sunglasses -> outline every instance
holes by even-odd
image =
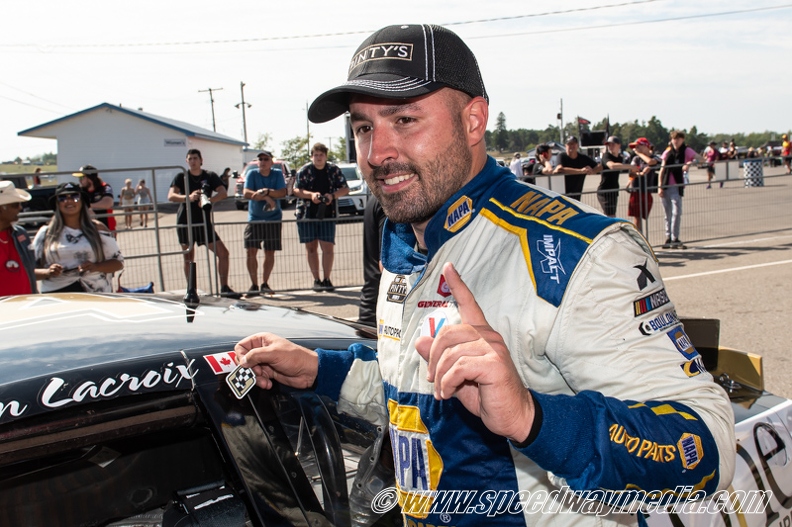
[[[81,199],[80,194],[75,193],[72,193],[68,194],[62,194],[58,196],[58,201],[62,203],[63,203],[70,200],[74,202],[79,202]]]

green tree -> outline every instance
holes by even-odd
[[[330,151],[328,156],[331,161],[336,162],[348,162],[346,151],[346,139],[343,137],[338,137],[334,143],[333,141],[334,147]]]
[[[509,136],[508,131],[506,128],[506,119],[504,113],[500,112],[497,117],[494,138],[494,143],[497,150],[502,151],[508,148],[509,144]]]
[[[257,150],[271,150],[270,144],[272,140],[272,137],[270,133],[261,133],[253,144],[253,148]]]
[[[281,143],[281,158],[287,161],[291,167],[298,169],[308,162],[309,162],[310,158],[308,153],[309,149],[309,138],[305,136],[297,136],[293,138],[286,140]]]

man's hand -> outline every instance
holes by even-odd
[[[315,351],[294,344],[286,339],[270,333],[258,333],[245,338],[235,346],[237,360],[240,365],[252,368],[257,375],[256,384],[263,389],[270,389],[275,381],[296,388],[304,389],[311,387],[314,383],[318,373],[318,356]]]
[[[428,380],[435,383],[435,399],[447,399],[456,396],[469,411],[480,418],[490,431],[521,443],[529,436],[534,416],[534,404],[531,394],[523,385],[503,339],[488,323],[476,300],[451,263],[446,263],[443,269],[443,275],[458,306],[462,323],[457,325],[445,325],[435,337],[420,337],[416,343],[416,349],[421,356],[428,361]]]

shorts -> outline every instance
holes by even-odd
[[[628,208],[628,216],[633,217],[641,217],[642,219],[646,219],[651,211],[653,203],[653,196],[649,193],[634,192],[630,194]],[[644,203],[640,203],[642,199]]]
[[[275,222],[261,222],[249,223],[246,227],[244,233],[244,247],[247,249],[260,249],[263,242],[263,247],[265,251],[282,251],[282,224],[279,220]]]
[[[597,198],[605,215],[610,216],[615,216],[618,201],[619,189],[600,189],[597,194]]]
[[[715,173],[715,168],[713,163],[708,163],[707,166],[707,170],[708,174],[710,174],[714,175]]]
[[[126,209],[133,208],[135,204],[133,199],[127,199],[123,198],[121,201],[121,206]]]
[[[300,243],[304,244],[318,239],[318,240],[334,244],[336,226],[335,221],[311,220],[305,221],[298,221],[297,226]]]
[[[206,244],[204,225],[192,226],[193,241],[195,244],[200,246]],[[178,226],[177,231],[178,239],[180,244],[185,246],[189,245],[188,236],[188,228],[185,226]],[[212,224],[208,224],[207,229],[210,238],[209,243],[221,241],[219,237],[214,229]]]

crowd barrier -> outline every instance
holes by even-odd
[[[716,178],[707,189],[706,169],[691,170],[692,180],[685,188],[680,238],[688,245],[726,239],[735,236],[772,232],[792,228],[792,176],[765,172],[763,176],[763,186],[747,186],[741,174],[742,169],[736,165],[719,180],[720,170],[716,171]],[[138,212],[133,212],[135,229],[118,229],[116,236],[125,259],[124,287],[138,287],[153,281],[157,291],[183,291],[186,287],[182,251],[177,239],[175,220],[176,204],[161,202],[154,205],[156,212],[150,210],[149,229],[138,227]],[[270,287],[280,292],[310,289],[314,281],[307,263],[305,247],[299,243],[293,209],[284,210],[283,231],[283,250],[276,253],[275,264],[269,283]],[[337,222],[334,266],[331,276],[335,288],[356,287],[363,284],[362,257],[363,224],[361,216],[341,216],[331,221]],[[246,252],[242,241],[248,213],[234,210],[233,198],[212,207],[216,231],[230,252],[229,284],[236,292],[246,292],[251,283],[246,264]],[[198,270],[198,288],[205,293],[213,294],[220,290],[215,259],[205,246],[198,246],[195,254]],[[642,227],[642,233],[657,250],[665,240],[662,200],[654,193],[654,205]],[[600,211],[596,190],[589,190],[599,179],[599,175],[587,176],[586,188],[580,201]],[[628,192],[620,188],[616,216],[627,220]],[[23,224],[30,218],[41,217],[41,212],[21,215]],[[263,263],[263,252],[258,252],[258,284]],[[117,212],[115,216],[119,227],[124,225],[124,212]],[[622,174],[622,187],[626,187],[627,176]]]

